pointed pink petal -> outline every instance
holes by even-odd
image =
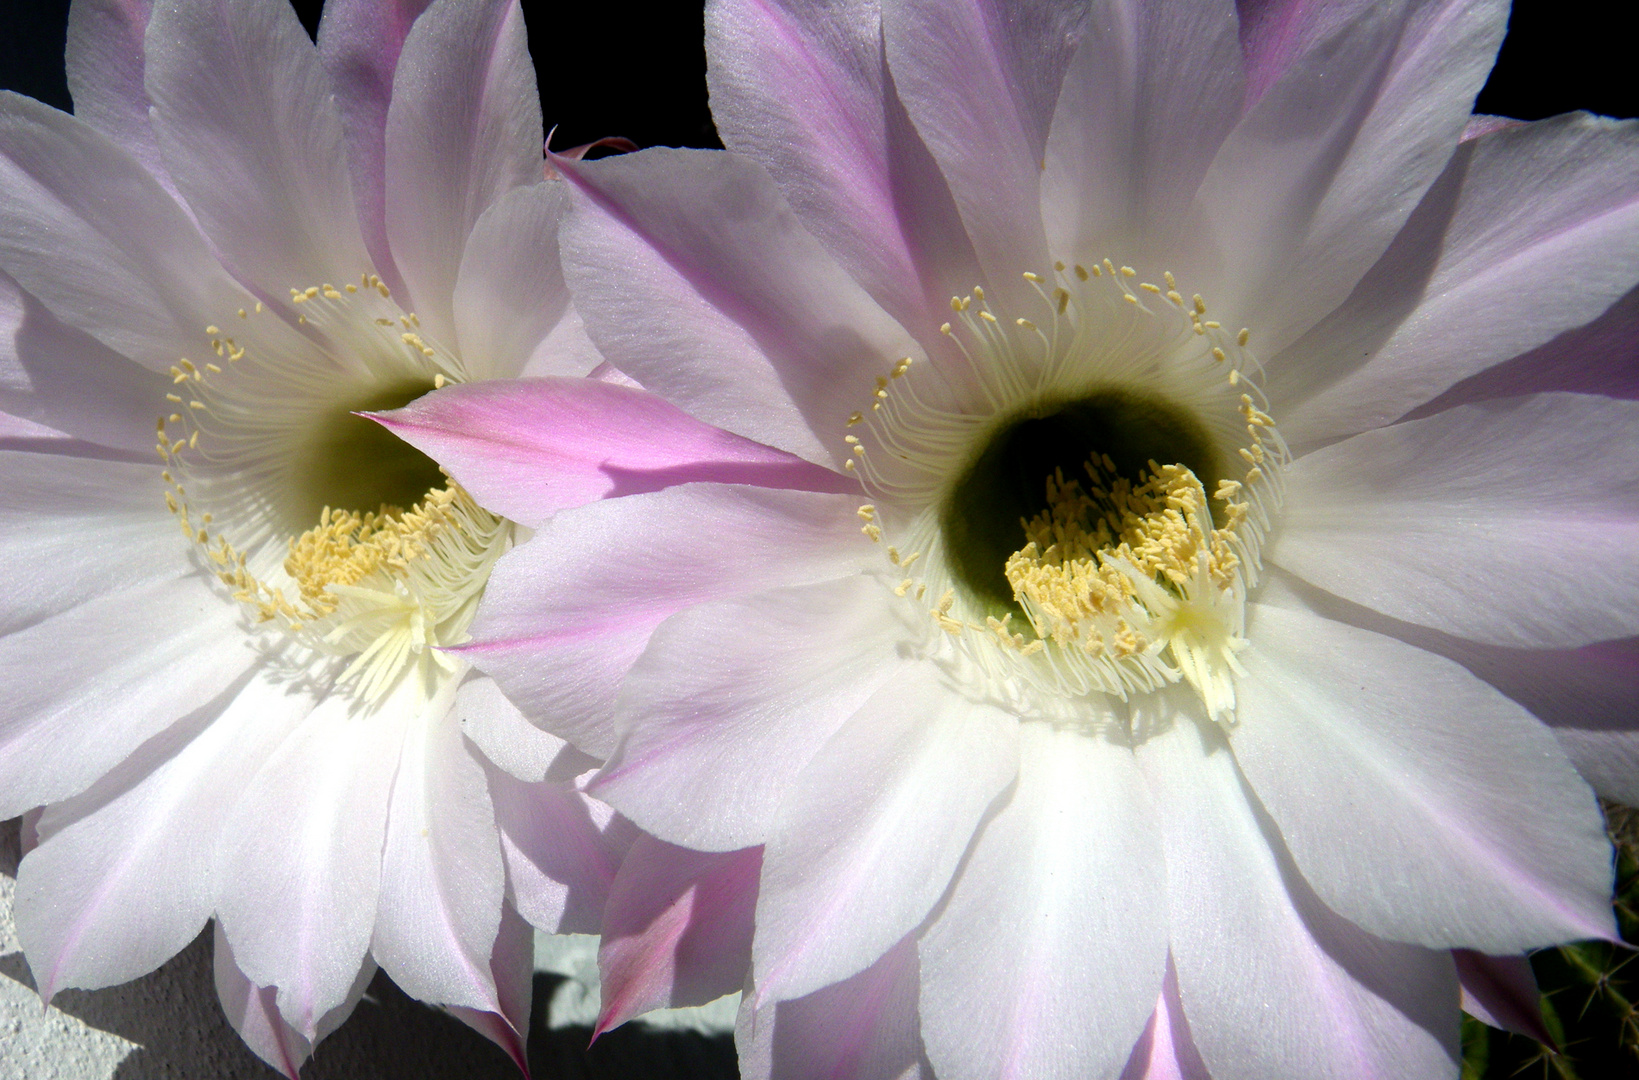
[[[750,968],[753,920],[762,855],[761,847],[723,853],[703,853],[669,844],[644,834],[632,845],[612,886],[604,915],[599,960],[603,1007],[593,1037],[651,1009],[700,1005],[742,988]]]
[[[1601,315],[1639,281],[1639,123],[1572,114],[1505,130],[1462,144],[1393,243],[1344,304],[1293,346],[1268,361],[1270,399],[1281,402],[1280,428],[1290,442],[1314,444],[1391,422],[1466,379],[1545,344]],[[1583,370],[1602,368],[1585,389],[1639,381],[1630,358],[1624,373],[1619,329],[1616,353],[1580,358]],[[1516,366],[1512,381],[1547,388],[1551,373]],[[1495,398],[1505,377],[1488,380]]]
[[[234,962],[227,940],[218,923],[214,930],[214,982],[224,1014],[250,1049],[259,1057],[290,1080],[298,1080],[301,1066],[311,1054],[311,1043],[284,1021],[277,1008],[274,988],[257,986],[247,978]]]
[[[536,378],[464,384],[430,394],[402,409],[375,418],[444,466],[487,508],[528,525],[540,526],[559,510],[606,498],[656,491],[679,484],[703,481],[822,491],[858,491],[858,483],[792,455],[731,434],[701,422],[647,391],[595,380],[575,378]]]
[[[803,227],[765,171],[753,161],[721,152],[658,148],[588,163],[557,162],[576,192],[575,209],[560,234],[565,276],[590,336],[608,360],[644,386],[708,423],[840,470],[849,453],[844,437],[849,414],[868,406],[875,383],[907,355],[920,360],[921,349]]]
[[[150,0],[78,0],[70,5],[65,54],[66,77],[73,100],[73,114],[107,136],[138,160],[173,196],[177,194],[165,168],[150,117],[151,102],[144,85],[145,63],[144,37],[151,10]]]
[[[553,780],[528,784],[492,766],[488,771],[490,791],[507,871],[509,901],[524,919],[548,933],[598,933],[608,892],[624,857],[637,834],[635,827],[605,804],[582,793],[574,784]]]
[[[1453,950],[1453,957],[1461,984],[1463,1009],[1488,1025],[1521,1034],[1552,1046],[1555,1042],[1541,1015],[1539,993],[1535,977],[1527,958],[1523,956],[1493,956],[1464,949]]]

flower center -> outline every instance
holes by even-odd
[[[378,702],[417,669],[426,695],[462,665],[436,649],[463,641],[493,564],[511,540],[512,525],[480,507],[428,457],[360,413],[397,408],[465,373],[459,360],[422,337],[415,315],[400,312],[381,282],[366,275],[359,285],[292,290],[292,304],[302,306],[299,336],[283,321],[253,324],[254,337],[244,345],[208,326],[212,350],[228,364],[181,362],[173,370],[177,411],[159,420],[159,453],[166,462],[167,503],[218,579],[263,622],[305,647],[312,663],[348,660],[336,676],[366,703]]]
[[[1046,313],[1038,319],[1000,317],[980,289],[951,301],[958,321],[943,328],[968,366],[954,375],[947,357],[943,393],[912,384],[907,360],[878,382],[870,409],[850,416],[853,469],[877,502],[860,509],[866,536],[885,545],[901,598],[937,598],[929,613],[959,654],[974,662],[986,687],[1019,686],[1038,703],[1103,693],[1123,698],[1184,680],[1196,690],[1213,718],[1233,720],[1236,653],[1245,647],[1243,602],[1258,573],[1262,537],[1279,502],[1286,448],[1264,407],[1245,329],[1234,335],[1209,318],[1202,298],[1185,301],[1169,273],[1164,290],[1106,262],[1100,268],[1057,267],[1054,282],[1029,273]]]
[[[1208,484],[1216,484],[1217,454],[1208,435],[1188,413],[1157,400],[1147,400],[1125,389],[1109,388],[1072,402],[1037,402],[1018,416],[1003,422],[966,471],[953,484],[939,516],[956,580],[1003,611],[1017,608],[1015,590],[1003,568],[1019,545],[1019,523],[1033,519],[1053,505],[1053,477],[1066,474],[1074,483],[1085,462],[1110,460],[1110,473],[1135,478],[1154,461],[1185,464]]]

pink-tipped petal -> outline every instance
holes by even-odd
[[[223,1013],[250,1049],[261,1059],[289,1080],[299,1080],[300,1069],[311,1054],[312,1047],[308,1040],[286,1023],[277,1008],[274,988],[257,986],[246,977],[233,960],[231,948],[219,924],[214,928],[213,961],[214,981]]]
[[[1080,5],[1051,0],[999,3],[994,0],[911,0],[885,6],[883,28],[888,62],[905,108],[946,178],[986,278],[982,283],[1001,297],[1033,299],[1019,275],[1024,272],[1048,273],[1051,261],[1041,217],[1041,171],[1053,109],[1086,12]]]
[[[350,179],[363,239],[378,274],[394,291],[402,289],[402,281],[388,244],[386,226],[386,126],[395,73],[404,42],[415,20],[427,6],[430,0],[331,0],[324,4],[317,35],[319,53],[333,84],[346,142]]]
[[[1298,459],[1287,472],[1288,494],[1280,535],[1266,558],[1317,586],[1385,614],[1484,643],[1522,648],[1564,648],[1639,634],[1639,562],[1631,557],[1639,542],[1639,403],[1575,394],[1552,393],[1459,407],[1438,415],[1357,435]]]
[[[154,122],[168,171],[224,260],[242,280],[270,298],[326,281],[348,281],[372,270],[352,200],[345,145],[328,75],[292,7],[253,0],[181,0],[160,6],[149,20],[146,87],[154,103]]]
[[[482,1011],[456,1006],[448,1007],[449,1012],[502,1048],[527,1080],[530,1076],[527,1047],[532,998],[534,945],[533,930],[511,904],[503,904],[499,929],[496,935],[490,961],[490,968],[497,995],[498,1011]]]
[[[310,701],[258,674],[233,695],[220,695],[145,743],[82,794],[48,807],[38,820],[39,843],[20,864],[14,905],[18,936],[44,998],[66,987],[96,988],[123,982],[148,972],[188,944],[203,927],[218,899],[220,844],[232,835],[227,819],[246,782],[268,750],[305,713]]]
[[[942,906],[920,938],[922,1031],[927,1053],[941,1080],[1010,1076],[1060,1080],[1114,1076],[1128,1059],[1157,1004],[1167,960],[1166,875],[1157,816],[1131,748],[1123,740],[1026,721],[1019,731],[1019,776],[1005,803],[985,824]]]
[[[1203,182],[1197,204],[1201,229],[1188,258],[1171,267],[1183,283],[1204,294],[1225,324],[1250,326],[1259,356],[1272,356],[1339,305],[1387,248],[1454,150],[1505,29],[1508,5],[1502,0],[1413,0],[1409,3],[1358,5],[1288,66],[1224,141]]]
[[[743,998],[735,1031],[741,1074],[746,1080],[933,1080],[933,1070],[924,1057],[918,1032],[918,965],[915,941],[907,936],[861,973],[797,999],[756,1007],[752,993]]]
[[[561,377],[470,383],[425,396],[406,407],[376,419],[445,467],[487,508],[530,526],[540,526],[561,510],[605,498],[631,495],[698,481],[823,491],[857,490],[857,483],[817,465],[703,423],[648,391],[590,379]]]
[[[1193,1043],[1178,991],[1176,973],[1169,957],[1163,988],[1149,1022],[1133,1049],[1132,1055],[1119,1080],[1212,1080]]]
[[[70,5],[65,50],[65,74],[74,105],[73,114],[116,142],[173,194],[177,194],[164,167],[150,116],[151,102],[144,85],[145,65],[145,34],[152,7],[150,0],[78,0]]]
[[[750,968],[753,921],[762,856],[760,847],[722,853],[701,853],[644,835],[634,841],[611,888],[604,914],[599,959],[603,1008],[593,1033],[595,1037],[651,1009],[701,1005],[741,988]]]
[[[1629,291],[1639,277],[1639,123],[1572,114],[1503,130],[1462,145],[1395,241],[1342,307],[1270,363],[1270,399],[1282,402],[1281,429],[1290,442],[1313,443],[1388,423],[1441,394],[1455,383],[1547,343],[1554,335],[1589,322]],[[1624,373],[1616,356],[1599,357],[1606,381],[1620,383]]]
[[[558,163],[576,189],[576,208],[561,234],[565,274],[589,333],[608,360],[656,393],[708,423],[840,470],[849,452],[843,438],[849,414],[869,406],[876,380],[921,349],[803,227],[759,164],[733,154],[661,148],[589,163]]]
[[[217,913],[241,969],[258,985],[278,987],[278,1009],[292,1027],[312,1040],[324,1016],[343,1001],[368,951],[377,913],[388,802],[404,736],[404,708],[390,695],[375,712],[350,716],[351,698],[334,693],[321,701],[282,741],[262,752],[256,775],[242,783],[237,804],[225,824]]]
[[[448,696],[431,701],[409,722],[393,783],[381,864],[380,894],[370,953],[401,989],[420,1000],[490,1012],[501,1012],[489,961],[499,922],[505,886],[504,868],[485,771],[475,748],[464,737]]]
[[[1247,674],[1237,680],[1237,723],[1229,737],[1237,761],[1281,832],[1304,878],[1330,907],[1366,930],[1383,937],[1438,948],[1469,947],[1496,954],[1516,953],[1573,938],[1612,936],[1610,851],[1595,799],[1540,722],[1454,663],[1397,641],[1295,609],[1252,605],[1247,635],[1258,644],[1241,655]]]
[[[453,339],[454,313],[449,300],[454,294],[467,239],[483,211],[508,190],[541,181],[543,136],[538,94],[518,0],[436,0],[414,24],[399,56],[386,128],[386,227],[393,255],[409,290],[409,301],[434,337]]]
[[[726,146],[763,164],[800,219],[883,307],[933,349],[949,296],[966,292],[981,278],[975,255],[942,174],[913,127],[887,73],[882,49],[879,5],[875,0],[823,3],[806,0],[727,0],[707,6],[706,44],[713,116]]]
[[[934,665],[920,663],[881,687],[825,744],[797,777],[779,811],[765,855],[757,908],[754,965],[757,1003],[797,998],[866,969],[927,917],[947,886],[992,800],[1014,780],[1019,764],[1018,721],[997,706],[973,702],[946,687]]]
[[[1200,222],[1189,216],[1192,202],[1215,152],[1241,115],[1242,84],[1233,0],[1208,0],[1183,6],[1116,0],[1094,5],[1081,42],[1065,76],[1046,148],[1042,203],[1051,251],[1068,261],[1112,257],[1118,263],[1149,267],[1171,263],[1178,246],[1200,236]]]

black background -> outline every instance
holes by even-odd
[[[719,146],[706,103],[700,4],[692,0],[593,0],[586,2],[524,0],[546,127],[559,127],[552,145],[564,149],[605,136],[624,136],[641,145]],[[1606,5],[1569,3],[1564,0],[1518,0],[1496,68],[1479,97],[1475,110],[1530,120],[1578,108],[1619,117],[1639,116],[1639,80],[1631,40],[1599,15]],[[0,0],[0,88],[14,89],[65,109],[70,105],[61,61],[68,0]],[[319,0],[299,0],[295,5],[310,31],[317,26]]]

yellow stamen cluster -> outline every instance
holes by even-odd
[[[321,618],[334,613],[338,602],[330,587],[355,585],[382,570],[401,578],[408,577],[410,561],[424,554],[433,536],[443,528],[459,527],[459,519],[451,507],[459,501],[471,502],[470,497],[453,481],[446,487],[429,491],[423,501],[407,511],[385,504],[376,512],[361,513],[324,507],[317,526],[289,541],[289,554],[283,565],[297,587],[308,610],[303,619]]]
[[[1137,597],[1134,574],[1182,591],[1196,580],[1203,556],[1214,587],[1231,589],[1239,561],[1234,551],[1233,528],[1245,511],[1228,510],[1226,528],[1208,530],[1204,490],[1195,475],[1183,465],[1153,466],[1149,477],[1137,485],[1118,475],[1108,458],[1087,462],[1091,493],[1058,471],[1047,480],[1048,509],[1023,524],[1027,543],[1007,560],[1005,574],[1040,639],[1096,657],[1107,654],[1120,659],[1147,650],[1151,642],[1130,620]],[[1021,649],[1028,644],[1022,633],[1003,638]]]

